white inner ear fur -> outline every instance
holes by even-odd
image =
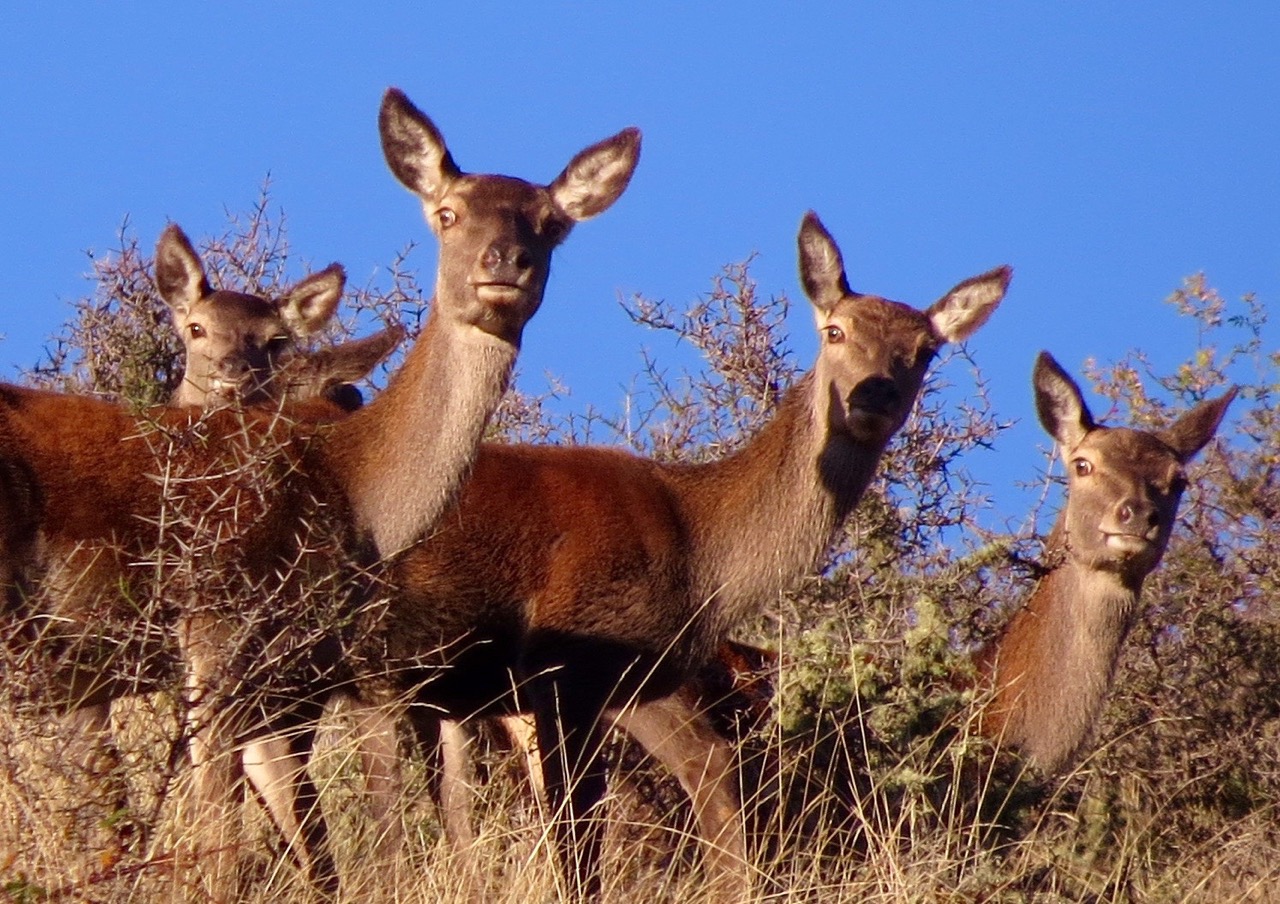
[[[939,335],[949,342],[961,341],[971,335],[985,323],[1003,296],[1003,287],[995,279],[967,285],[954,290],[930,312],[931,320]]]

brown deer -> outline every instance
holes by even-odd
[[[980,683],[993,691],[980,712],[980,731],[997,743],[1015,749],[1047,776],[1061,774],[1078,756],[1102,711],[1121,647],[1135,619],[1143,579],[1156,568],[1169,540],[1186,480],[1184,466],[1210,441],[1237,390],[1196,406],[1164,430],[1152,432],[1100,426],[1093,419],[1076,384],[1046,352],[1037,359],[1034,378],[1037,408],[1043,426],[1061,446],[1068,465],[1068,497],[1047,542],[1051,567],[999,637],[975,654]],[[734,667],[722,650],[714,666],[670,697],[634,708],[616,723],[634,736],[679,779],[692,800],[706,854],[721,876],[732,877],[746,851],[741,806],[733,769],[733,740],[710,716],[721,693],[708,693],[704,685]],[[747,674],[761,670],[759,656],[742,664]],[[770,692],[756,684],[755,697]]]
[[[284,397],[272,384],[299,341],[320,331],[335,314],[346,281],[342,267],[335,263],[301,281],[275,301],[244,293],[212,289],[199,258],[186,235],[176,224],[170,224],[161,235],[155,254],[155,281],[159,293],[171,310],[175,328],[185,347],[185,375],[169,402],[176,406],[192,405],[206,407],[231,403],[254,404]]]
[[[552,252],[577,222],[606,210],[625,189],[638,159],[639,133],[632,128],[585,149],[547,187],[504,176],[469,175],[458,169],[434,124],[394,88],[385,95],[379,119],[384,151],[394,174],[420,197],[441,246],[435,295],[429,318],[402,367],[375,401],[344,418],[331,403],[317,402],[283,409],[158,409],[139,417],[109,402],[0,385],[0,547],[11,598],[36,587],[58,606],[53,621],[97,630],[98,614],[127,599],[161,601],[156,616],[175,629],[191,700],[192,757],[217,897],[230,898],[230,850],[219,844],[218,821],[235,801],[242,762],[226,754],[241,743],[289,753],[262,759],[255,779],[307,870],[326,891],[338,885],[313,787],[301,768],[319,706],[339,673],[344,617],[370,595],[365,572],[379,559],[401,551],[430,529],[454,494],[474,455],[485,424],[507,385],[525,324],[542,302]],[[73,658],[52,642],[62,699],[95,703],[129,691],[128,676],[104,670],[99,644],[80,644]]]
[[[405,552],[395,568],[378,646],[386,676],[365,675],[362,690],[368,702],[409,696],[456,719],[532,711],[558,851],[574,895],[598,896],[600,827],[593,813],[606,788],[599,746],[610,712],[674,693],[708,661],[730,628],[813,566],[870,482],[885,446],[910,413],[931,359],[945,343],[966,338],[984,323],[1005,293],[1011,270],[1003,267],[961,283],[926,311],[850,291],[838,247],[812,212],[799,232],[800,272],[822,343],[816,364],[783,399],[773,420],[737,453],[705,466],[664,464],[606,448],[484,445],[457,503],[426,542]]]
[[[397,325],[365,338],[301,354],[299,342],[322,329],[335,314],[345,285],[345,274],[337,263],[303,279],[274,300],[254,295],[210,288],[202,261],[181,227],[171,223],[160,236],[155,257],[155,280],[159,293],[173,314],[175,331],[185,348],[183,376],[169,403],[173,407],[193,405],[205,408],[253,404],[270,405],[306,401],[323,395],[347,411],[360,407],[361,395],[353,383],[364,378],[402,342],[405,331]],[[85,749],[73,743],[71,751],[62,754],[82,764],[87,775],[110,774],[119,757],[110,739],[109,704],[70,701],[70,718]],[[136,691],[161,690],[172,682],[162,667],[154,675],[139,674]],[[109,790],[120,810],[126,802],[122,787]],[[31,613],[15,613],[23,619]]]
[[[1217,399],[1202,402],[1162,431],[1148,431],[1100,426],[1095,422],[1077,385],[1047,352],[1039,354],[1033,376],[1037,411],[1042,425],[1061,447],[1067,474],[1067,500],[1050,533],[1046,549],[1050,567],[997,640],[978,652],[975,662],[982,680],[994,693],[981,712],[981,733],[1019,751],[1047,775],[1058,774],[1073,764],[1103,709],[1121,646],[1135,620],[1143,581],[1158,565],[1171,535],[1182,493],[1187,485],[1184,466],[1210,441],[1236,392],[1233,388]]]

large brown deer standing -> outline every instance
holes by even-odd
[[[1073,764],[1102,711],[1122,644],[1139,612],[1139,598],[1145,577],[1158,565],[1171,535],[1186,480],[1184,467],[1213,436],[1236,390],[1197,405],[1165,429],[1151,432],[1096,424],[1077,385],[1047,352],[1038,357],[1033,378],[1038,416],[1044,428],[1058,442],[1067,465],[1067,500],[1050,533],[1045,550],[1050,567],[997,640],[980,651],[975,660],[982,680],[994,691],[981,714],[980,731],[1002,744],[1014,747],[1046,774],[1057,774]]]
[[[219,845],[219,825],[235,802],[242,763],[228,754],[239,742],[286,746],[292,754],[262,762],[256,784],[276,799],[271,812],[289,833],[306,868],[325,889],[337,888],[314,790],[300,765],[340,652],[340,623],[314,623],[322,591],[333,590],[335,619],[356,606],[345,594],[365,590],[362,568],[405,547],[429,530],[452,497],[473,457],[486,421],[506,388],[525,324],[542,302],[552,252],[576,222],[601,213],[624,191],[638,158],[639,133],[628,129],[579,153],[550,185],[540,186],[509,177],[470,175],[459,171],[435,126],[394,88],[385,96],[379,120],[384,150],[394,174],[420,196],[441,246],[434,304],[421,334],[387,389],[369,405],[345,418],[330,404],[301,405],[285,410],[156,410],[141,419],[108,402],[0,385],[0,503],[6,508],[0,538],[10,590],[47,584],[63,618],[83,628],[95,624],[98,608],[128,598],[165,602],[160,614],[176,627],[191,700],[192,754],[204,828],[217,849],[211,857],[215,897],[230,898],[231,851]],[[100,664],[64,663],[66,698],[91,702],[110,698],[127,676],[103,674]]]
[[[1105,703],[1123,642],[1137,617],[1143,579],[1157,567],[1171,535],[1186,480],[1184,467],[1212,438],[1236,390],[1200,404],[1162,431],[1104,427],[1095,422],[1076,384],[1046,352],[1037,359],[1034,376],[1037,410],[1043,426],[1061,446],[1068,473],[1067,499],[1050,534],[1045,555],[1052,565],[997,639],[983,647],[974,657],[981,685],[992,692],[980,712],[979,730],[996,743],[1015,749],[1047,776],[1059,774],[1071,766],[1088,740]],[[700,694],[697,681],[669,698],[633,709],[620,724],[677,776],[692,800],[708,858],[720,857],[722,875],[743,867],[729,856],[745,850],[743,819],[734,768],[733,743],[709,718],[708,709],[716,697]]]
[[[985,322],[1005,293],[1011,271],[1004,267],[965,281],[925,311],[849,290],[839,249],[812,212],[799,232],[800,274],[815,315],[822,346],[816,364],[783,399],[773,420],[740,451],[717,462],[698,466],[662,464],[609,448],[485,445],[457,504],[427,541],[407,551],[395,569],[377,654],[385,658],[386,678],[365,677],[364,694],[371,701],[405,695],[459,719],[525,710],[534,714],[558,852],[573,895],[596,897],[601,888],[598,866],[601,828],[593,812],[606,787],[599,747],[609,711],[672,694],[710,658],[729,628],[812,568],[873,477],[884,447],[907,418],[938,348],[968,336]]]

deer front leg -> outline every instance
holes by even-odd
[[[214,632],[207,619],[188,619],[179,631],[185,665],[188,700],[189,751],[193,767],[193,804],[195,824],[192,835],[194,861],[210,899],[221,904],[236,901],[236,854],[240,833],[240,796],[241,758],[235,751],[234,707],[228,705],[221,688],[225,671],[216,654],[219,645],[214,640]]]
[[[313,885],[326,895],[335,896],[338,890],[338,874],[329,849],[326,825],[319,806],[319,793],[306,771],[314,740],[314,728],[285,734],[275,734],[258,738],[245,746],[241,757],[244,771],[288,844],[290,850]]]
[[[618,712],[614,724],[628,733],[678,780],[692,802],[701,840],[706,874],[714,891],[712,899],[722,901],[738,901],[750,899],[751,871],[747,856],[746,835],[733,749],[714,727],[706,715],[677,694]]]

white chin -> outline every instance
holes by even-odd
[[[1106,538],[1106,545],[1110,550],[1131,555],[1136,555],[1150,549],[1150,543],[1143,538],[1134,535],[1114,534],[1108,534]]]
[[[476,293],[478,298],[485,304],[515,304],[524,298],[524,291],[514,286],[496,285],[477,286]]]

